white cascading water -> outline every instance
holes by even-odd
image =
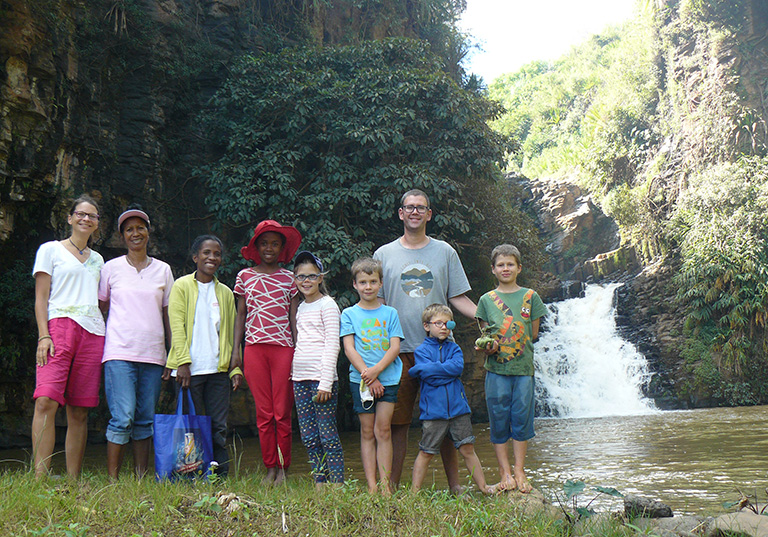
[[[656,411],[653,401],[643,396],[642,387],[648,383],[651,376],[646,359],[632,344],[621,338],[616,328],[613,298],[615,291],[621,284],[587,285],[584,298],[574,298],[548,305],[547,331],[542,333],[535,347],[537,408],[544,416],[561,417],[593,417],[644,414]]]

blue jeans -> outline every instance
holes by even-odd
[[[106,437],[109,442],[121,445],[127,444],[130,439],[141,440],[152,437],[155,408],[161,390],[163,369],[160,365],[120,360],[108,360],[104,365],[105,392],[111,417],[107,427]]]
[[[526,441],[534,437],[534,413],[535,409],[534,376],[510,376],[500,375],[490,372],[486,372],[485,388],[490,428],[490,439],[493,444],[505,444],[510,438],[517,441]]]

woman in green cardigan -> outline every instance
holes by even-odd
[[[170,294],[168,312],[172,337],[172,345],[167,362],[166,378],[176,376],[177,397],[181,388],[190,389],[197,414],[209,415],[211,419],[214,449],[214,460],[219,464],[217,474],[227,475],[229,457],[226,446],[230,391],[230,385],[234,391],[240,386],[243,376],[238,364],[231,363],[236,308],[232,291],[216,279],[215,274],[222,261],[223,245],[218,237],[211,235],[201,235],[194,240],[190,253],[198,270],[176,280]]]

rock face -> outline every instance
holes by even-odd
[[[590,196],[581,190],[574,180],[542,178],[533,181],[520,178],[532,193],[533,206],[537,216],[537,224],[547,240],[547,249],[553,260],[552,271],[563,279],[585,280],[584,275],[577,272],[578,265],[586,260],[619,247],[618,228],[612,219],[608,218],[593,202]]]
[[[29,444],[34,368],[35,326],[32,318],[33,284],[30,274],[37,246],[65,232],[68,200],[86,191],[100,202],[103,217],[95,247],[107,259],[123,252],[116,231],[116,216],[131,202],[141,202],[153,220],[150,254],[169,262],[177,276],[190,271],[186,251],[194,236],[210,231],[214,223],[206,206],[205,178],[191,174],[206,156],[206,136],[195,128],[196,117],[227,76],[227,64],[243,52],[262,53],[288,44],[311,43],[321,44],[389,36],[416,36],[416,9],[412,14],[404,1],[387,6],[389,16],[364,12],[356,2],[317,3],[232,0],[151,0],[68,2],[61,0],[5,0],[0,3],[0,268],[4,275],[0,290],[0,358],[5,371],[0,383],[0,447]],[[245,395],[234,397],[233,425],[248,428],[254,419],[252,404]],[[92,438],[102,432],[107,409],[100,407],[91,414]]]

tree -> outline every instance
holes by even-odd
[[[302,247],[313,250],[329,263],[331,278],[342,276],[346,289],[347,268],[355,258],[371,254],[374,246],[390,240],[402,231],[394,217],[403,191],[419,187],[430,194],[435,215],[430,233],[458,245],[467,244],[480,245],[510,231],[509,225],[527,228],[515,234],[530,237],[530,223],[518,216],[487,223],[485,214],[512,214],[502,203],[503,195],[487,196],[501,188],[499,166],[510,147],[510,139],[491,131],[487,123],[499,115],[501,108],[477,93],[460,88],[422,41],[390,39],[353,46],[320,48],[302,47],[257,57],[246,56],[234,67],[226,85],[215,95],[203,117],[204,132],[213,141],[213,163],[197,170],[209,186],[208,204],[221,223],[235,231],[232,238],[243,243],[255,223],[267,217],[296,225],[304,237]]]

